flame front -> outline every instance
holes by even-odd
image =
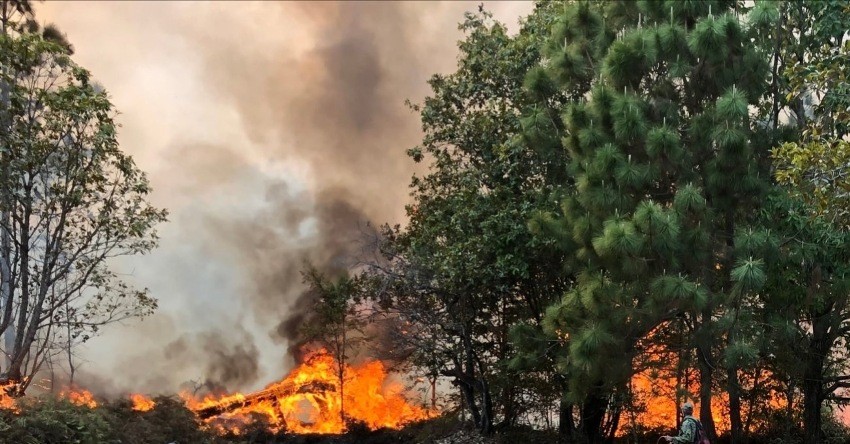
[[[156,405],[154,401],[144,395],[140,394],[131,394],[130,399],[132,403],[132,410],[141,412],[145,412],[150,410]]]
[[[7,409],[11,409],[17,411],[17,408],[15,398],[12,394],[17,389],[17,385],[13,382],[9,382],[0,386],[0,408]]]
[[[304,363],[295,369],[283,380],[272,384],[261,391],[247,395],[239,393],[218,398],[207,397],[201,400],[187,399],[187,406],[207,422],[219,428],[237,433],[241,426],[251,421],[250,414],[261,414],[267,418],[271,428],[276,431],[285,430],[295,433],[342,433],[346,429],[341,413],[352,420],[363,423],[372,430],[383,428],[399,428],[406,423],[431,417],[435,413],[409,403],[403,395],[403,387],[399,384],[388,381],[386,369],[379,360],[356,366],[343,366],[342,388],[340,383],[338,362],[326,351],[322,350],[309,356]]]
[[[59,394],[60,398],[66,399],[73,404],[90,408],[96,408],[98,404],[93,395],[88,390],[71,387],[61,391]]]
[[[687,365],[679,366],[681,357],[678,350],[667,348],[663,345],[654,344],[649,346],[647,354],[653,357],[653,362],[645,369],[633,375],[630,382],[633,409],[624,412],[616,434],[621,437],[627,435],[630,431],[653,430],[675,430],[681,404],[685,401],[693,402],[696,417],[700,416],[699,393],[699,375],[697,370]],[[728,393],[721,391],[713,395],[711,401],[712,418],[718,434],[728,433],[731,429]],[[766,390],[763,383],[774,378],[769,371],[762,369],[755,376],[739,374],[739,383],[742,389],[749,390],[757,389]],[[768,392],[768,401],[760,406],[760,410],[780,411],[787,408],[787,399],[772,387]],[[763,417],[759,418],[751,409],[742,409],[741,416],[747,426],[755,428],[767,425]],[[656,335],[655,331],[648,336]]]

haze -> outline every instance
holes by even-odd
[[[153,203],[170,210],[170,222],[160,227],[161,245],[153,254],[124,261],[117,265],[140,287],[148,287],[161,303],[158,313],[148,319],[111,327],[81,351],[83,377],[91,388],[103,392],[172,392],[191,379],[219,384],[229,389],[252,390],[282,376],[293,365],[287,353],[289,331],[298,321],[297,299],[303,290],[299,273],[305,259],[329,268],[339,264],[366,223],[403,222],[409,179],[416,166],[405,154],[420,138],[418,116],[407,109],[403,100],[420,101],[428,92],[426,81],[433,73],[448,73],[454,69],[463,11],[477,9],[477,2],[414,3],[130,2],[51,2],[38,5],[37,16],[45,23],[56,23],[74,45],[76,61],[93,72],[96,80],[105,86],[120,113],[120,142],[149,176],[154,187]],[[532,10],[530,2],[485,2],[485,7],[515,32],[519,18]]]

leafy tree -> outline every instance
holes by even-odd
[[[850,128],[850,88],[849,80],[850,42],[844,41],[846,31],[850,25],[850,6],[843,2],[829,1],[819,2],[787,1],[780,3],[777,13],[790,29],[782,33],[784,40],[778,41],[777,63],[782,70],[779,82],[784,87],[776,92],[775,102],[786,103],[792,117],[790,124],[801,136],[781,144],[773,151],[776,167],[775,177],[780,184],[786,185],[795,198],[803,199],[812,209],[814,214],[824,217],[846,230],[850,225],[850,218],[847,211],[850,200],[848,174],[850,167],[850,146],[844,138]]]
[[[430,82],[433,94],[412,108],[420,113],[425,134],[422,144],[408,152],[415,161],[428,162],[428,173],[412,178],[413,203],[406,209],[410,222],[404,229],[385,227],[383,249],[384,257],[373,266],[392,282],[384,286],[382,303],[389,314],[396,317],[400,338],[418,365],[429,373],[452,378],[462,393],[463,402],[481,433],[491,433],[499,416],[504,425],[514,424],[524,407],[521,395],[523,381],[504,365],[513,354],[508,328],[520,321],[537,324],[546,305],[563,290],[566,280],[561,268],[561,254],[547,241],[532,237],[524,225],[532,213],[555,204],[546,197],[556,182],[553,178],[563,178],[562,151],[557,149],[557,136],[549,133],[550,145],[530,148],[523,136],[522,126],[548,125],[556,131],[561,125],[554,114],[544,117],[548,105],[538,107],[540,121],[521,120],[521,111],[541,98],[558,104],[563,95],[554,91],[531,98],[524,89],[525,73],[537,64],[551,17],[558,5],[543,2],[526,20],[517,36],[511,36],[485,12],[467,15],[460,27],[467,35],[459,44],[460,54],[456,73],[433,76]]]
[[[823,441],[823,404],[827,401],[848,401],[844,392],[850,385],[850,369],[845,367],[850,309],[846,277],[848,259],[844,250],[850,219],[848,211],[850,148],[845,136],[850,125],[847,61],[850,49],[844,37],[850,23],[850,8],[843,2],[814,2],[789,1],[779,4],[778,13],[789,29],[776,56],[782,67],[782,86],[775,101],[785,100],[793,111],[790,123],[800,136],[777,146],[773,151],[776,181],[784,186],[788,196],[777,198],[773,217],[783,213],[782,222],[776,229],[782,237],[782,257],[774,265],[772,276],[776,277],[770,292],[771,301],[765,302],[766,320],[771,323],[777,342],[785,348],[776,355],[785,358],[783,368],[802,391],[805,442],[814,443]]]
[[[105,324],[150,313],[157,305],[145,290],[136,290],[121,280],[107,265],[111,257],[148,252],[156,244],[155,224],[165,220],[166,212],[151,206],[145,199],[151,189],[144,174],[118,147],[113,109],[105,92],[91,82],[90,74],[71,60],[67,48],[10,21],[15,11],[25,17],[31,12],[26,2],[3,2],[0,42],[0,82],[3,105],[0,114],[0,256],[0,334],[13,339],[4,350],[10,361],[2,378],[17,383],[22,394],[34,373],[58,352],[88,339]]]
[[[775,253],[762,255],[767,259],[764,269],[765,288],[757,294],[755,300],[760,308],[759,320],[768,327],[766,332],[771,344],[768,350],[777,362],[777,369],[790,377],[791,389],[801,389],[803,399],[802,414],[805,443],[823,442],[823,405],[825,401],[848,401],[844,389],[850,387],[850,370],[847,366],[847,347],[850,331],[847,323],[850,318],[850,261],[847,254],[848,231],[837,230],[828,219],[821,217],[812,218],[808,206],[778,190],[769,199],[763,214],[765,219],[771,221],[770,231],[754,232],[741,239],[739,245],[748,251],[771,250]],[[794,423],[793,418],[786,418],[789,426]]]

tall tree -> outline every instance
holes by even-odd
[[[561,211],[539,217],[533,226],[539,234],[559,240],[572,259],[577,281],[558,304],[551,306],[544,321],[548,332],[569,350],[560,363],[570,380],[572,395],[584,400],[584,436],[592,443],[603,439],[602,426],[612,393],[626,393],[635,357],[644,352],[653,331],[690,326],[700,372],[700,416],[709,435],[715,434],[711,405],[713,381],[726,378],[734,440],[739,439],[741,428],[737,361],[717,353],[721,350],[738,350],[735,316],[741,308],[734,286],[756,285],[744,271],[758,266],[757,258],[740,258],[735,255],[734,239],[758,209],[769,178],[767,148],[760,125],[751,118],[749,107],[756,105],[767,89],[768,59],[755,43],[757,25],[736,15],[736,1],[658,2],[580,2],[565,4],[560,26],[553,29],[546,69],[561,90],[570,91],[589,83],[592,92],[562,109],[567,134],[562,141],[571,158],[567,166],[577,188],[563,200]]]
[[[35,19],[32,4],[29,0],[1,0],[0,5],[0,34],[7,36],[18,35],[23,32],[36,33],[40,30],[40,25]],[[73,51],[72,47],[68,42],[64,35],[53,25],[49,25],[40,32],[46,40],[52,41],[62,46],[70,55]],[[10,109],[10,86],[0,81],[0,109],[5,110]],[[15,340],[14,331],[7,331],[4,335],[0,334],[4,339],[4,347],[11,350],[14,346]],[[2,308],[2,302],[8,298],[8,288],[0,277],[0,312]],[[0,248],[8,247],[12,241],[7,232],[0,232]],[[12,116],[4,111],[1,117],[3,122],[0,126],[4,128],[9,126],[8,120]],[[5,262],[0,264],[0,275],[11,275],[11,271],[7,269]],[[6,221],[9,217],[8,213],[0,212],[0,219]],[[8,353],[6,357],[6,365],[11,362]]]
[[[365,320],[362,310],[357,309],[361,298],[361,279],[344,275],[335,279],[329,278],[311,265],[303,273],[304,279],[316,296],[310,320],[303,328],[301,333],[305,340],[318,343],[328,348],[336,360],[336,367],[340,399],[340,421],[346,425],[345,406],[345,394],[346,372],[350,352],[355,349],[363,339]]]
[[[3,372],[3,379],[17,383],[21,394],[42,364],[69,344],[85,341],[106,324],[131,317],[146,315],[157,306],[146,290],[135,290],[107,266],[111,257],[148,252],[156,244],[155,224],[165,220],[166,212],[151,206],[145,199],[151,189],[143,172],[118,148],[113,108],[104,91],[92,84],[89,73],[70,60],[68,48],[18,25],[12,31],[9,11],[30,14],[23,2],[2,2],[5,32],[0,37],[0,83],[3,87],[2,124],[0,128],[0,215],[0,282],[2,310],[0,334],[12,332],[14,341],[4,351],[11,363]]]
[[[531,237],[524,224],[539,208],[553,208],[553,202],[545,198],[558,177],[564,177],[555,133],[548,133],[549,147],[539,146],[532,150],[522,137],[522,127],[536,122],[521,121],[521,111],[534,102],[524,89],[525,72],[537,64],[555,4],[541,3],[516,36],[510,36],[504,26],[494,22],[488,13],[468,14],[460,27],[467,35],[459,44],[460,54],[456,73],[434,76],[429,82],[434,93],[413,108],[421,114],[424,133],[422,144],[408,152],[414,160],[429,163],[426,175],[413,177],[412,188],[413,203],[407,208],[410,224],[403,229],[386,229],[384,252],[392,265],[385,266],[385,276],[395,278],[396,284],[384,304],[414,336],[427,339],[416,343],[429,347],[414,354],[423,367],[452,379],[462,394],[463,402],[481,433],[491,433],[497,423],[514,424],[523,408],[523,398],[519,395],[523,381],[502,366],[514,352],[508,334],[510,326],[520,321],[538,322],[546,305],[565,287],[560,255],[549,242]],[[563,96],[556,92],[537,94],[556,104]],[[560,125],[552,113],[544,124],[556,131]]]
[[[775,177],[790,196],[776,199],[777,213],[788,213],[776,233],[782,235],[782,259],[773,264],[777,280],[769,293],[785,310],[769,310],[767,319],[774,327],[773,331],[793,358],[785,361],[785,368],[802,389],[805,443],[823,442],[822,407],[826,401],[847,401],[845,390],[850,387],[850,370],[845,365],[850,317],[850,300],[845,276],[849,262],[844,251],[850,226],[850,178],[850,145],[845,138],[850,125],[850,89],[849,76],[850,46],[845,40],[846,31],[850,25],[850,7],[844,2],[817,2],[787,1],[779,4],[777,12],[790,32],[784,32],[781,46],[777,44],[776,59],[781,68],[778,77],[783,88],[777,90],[777,102],[789,109],[790,125],[800,136],[780,145],[774,151]]]
[[[802,410],[796,403],[793,410],[802,411],[804,443],[823,443],[823,406],[826,401],[846,403],[849,399],[845,390],[850,387],[850,368],[847,364],[847,345],[850,338],[850,262],[846,248],[850,233],[845,230],[838,230],[828,217],[811,215],[812,207],[782,191],[776,191],[769,200],[762,217],[770,221],[770,229],[750,233],[741,239],[740,247],[752,251],[767,250],[773,253],[761,256],[766,258],[763,291],[758,292],[755,299],[759,306],[757,324],[767,326],[763,334],[771,341],[770,354],[777,363],[777,369],[789,378],[791,390],[800,390],[802,394]],[[790,426],[794,418],[788,418]]]

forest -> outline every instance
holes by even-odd
[[[306,265],[302,275],[313,296],[301,335],[303,345],[321,345],[335,360],[341,428],[363,434],[350,442],[377,442],[346,414],[347,390],[356,383],[346,368],[367,354],[392,370],[426,380],[433,431],[420,422],[390,439],[430,443],[450,423],[487,442],[653,442],[679,428],[678,406],[690,400],[710,442],[835,443],[850,441],[841,410],[850,400],[850,248],[850,82],[850,5],[842,1],[614,0],[606,1],[539,1],[514,34],[482,8],[463,17],[455,71],[431,76],[429,97],[408,107],[421,118],[422,140],[406,154],[422,167],[411,179],[405,224],[370,223],[352,266],[327,271]],[[115,320],[141,316],[156,308],[155,298],[125,285],[107,266],[109,257],[147,252],[156,245],[156,227],[168,214],[145,201],[150,185],[115,141],[112,104],[71,57],[72,49],[56,30],[36,26],[25,2],[2,2],[0,144],[0,305],[10,366],[2,366],[2,378],[22,394],[38,370]],[[87,421],[118,430],[122,409]],[[31,406],[33,422],[74,407]],[[0,418],[3,434],[20,426],[11,413]],[[86,442],[124,442],[106,432]],[[259,434],[256,442],[303,442]],[[201,434],[188,411],[183,427]]]

